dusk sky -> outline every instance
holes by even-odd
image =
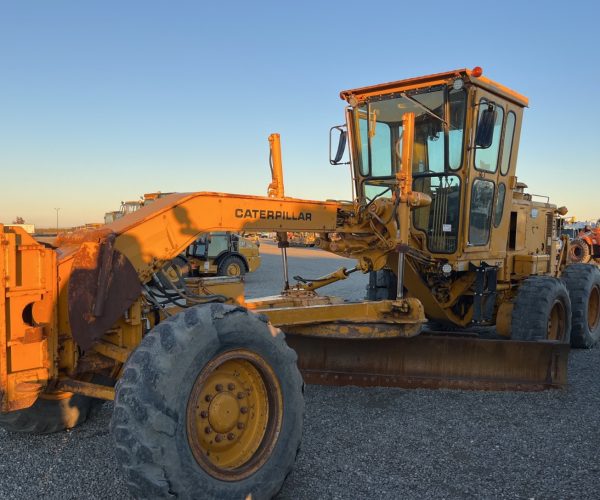
[[[466,67],[481,66],[487,76],[529,97],[531,106],[525,112],[517,174],[532,193],[546,195],[580,219],[600,219],[600,152],[596,121],[600,121],[600,9],[595,1],[572,1],[557,7],[555,2],[352,2],[316,2],[0,1],[0,169],[1,173],[0,222],[9,223],[18,215],[39,226],[53,226],[58,206],[61,227],[102,221],[104,212],[118,209],[122,200],[131,200],[151,191],[216,191],[265,195],[270,179],[267,136],[273,132],[281,133],[286,195],[312,199],[351,198],[349,168],[328,165],[328,128],[343,122],[344,103],[339,97],[340,90]]]

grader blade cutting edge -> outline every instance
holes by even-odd
[[[456,336],[425,334],[410,338],[384,338],[364,340],[351,340],[327,337],[312,336],[285,331],[287,343],[298,352],[298,363],[306,383],[326,385],[380,386],[410,388],[439,388],[500,391],[507,390],[535,391],[553,388],[563,388],[567,382],[568,344],[549,341],[532,342],[484,339]]]

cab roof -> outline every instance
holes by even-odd
[[[340,97],[350,103],[354,100],[360,102],[374,96],[379,96],[407,91],[423,87],[438,85],[447,85],[457,78],[463,78],[464,80],[509,100],[518,105],[524,107],[528,106],[528,98],[514,91],[503,85],[493,81],[484,76],[475,77],[472,70],[464,68],[451,71],[380,84],[371,86],[342,91]]]

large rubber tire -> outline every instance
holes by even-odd
[[[239,257],[235,255],[230,255],[221,261],[218,266],[218,275],[222,276],[241,277],[245,275],[247,270],[244,261]]]
[[[61,399],[50,399],[38,398],[31,407],[0,415],[0,426],[6,430],[12,432],[47,434],[61,431],[72,428],[84,422],[87,418],[92,408],[99,400],[79,395],[68,395]]]
[[[562,275],[563,280],[568,290],[572,306],[571,346],[581,348],[592,348],[600,339],[600,269],[590,264],[573,264],[566,267]]]
[[[243,499],[251,494],[253,499],[269,499],[278,492],[294,464],[301,440],[304,407],[302,378],[296,366],[297,356],[286,344],[283,333],[269,324],[266,318],[239,307],[220,304],[212,304],[192,307],[164,321],[147,334],[125,365],[123,375],[117,385],[114,413],[111,422],[111,430],[116,446],[116,453],[131,493],[137,498],[157,498],[161,497]],[[266,433],[260,446],[245,467],[253,463],[252,473],[239,479],[223,480],[196,459],[197,446],[189,441],[190,410],[198,412],[196,403],[210,399],[194,399],[195,391],[205,372],[221,357],[242,351],[254,353],[266,362],[278,380],[282,401],[279,434]],[[211,427],[217,425],[209,418]]]
[[[591,257],[591,250],[587,242],[581,239],[575,239],[571,241],[569,248],[569,258],[571,262],[576,263],[586,263],[590,261]]]
[[[532,276],[523,281],[519,288],[512,312],[511,329],[511,338],[518,340],[534,341],[541,340],[556,340],[566,343],[570,342],[571,322],[571,303],[567,289],[563,282],[557,278],[546,276]]]
[[[372,301],[387,300],[392,300],[396,299],[397,281],[396,275],[390,269],[381,269],[383,270],[369,272],[369,281],[367,288],[366,300]]]

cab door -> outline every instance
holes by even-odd
[[[492,247],[492,231],[494,226],[495,210],[500,198],[504,199],[506,192],[506,186],[504,182],[499,188],[501,151],[501,146],[506,114],[506,102],[489,92],[479,89],[475,96],[475,123],[480,124],[481,117],[486,109],[492,109],[495,114],[492,139],[488,147],[474,147],[471,152],[471,163],[469,167],[469,175],[470,181],[467,187],[466,199],[467,203],[465,231],[466,235],[466,252],[473,253],[482,252],[486,257],[490,257],[490,249],[495,254],[495,250],[505,250],[506,246],[502,249],[496,249]],[[475,145],[478,131],[476,127],[471,143]]]

